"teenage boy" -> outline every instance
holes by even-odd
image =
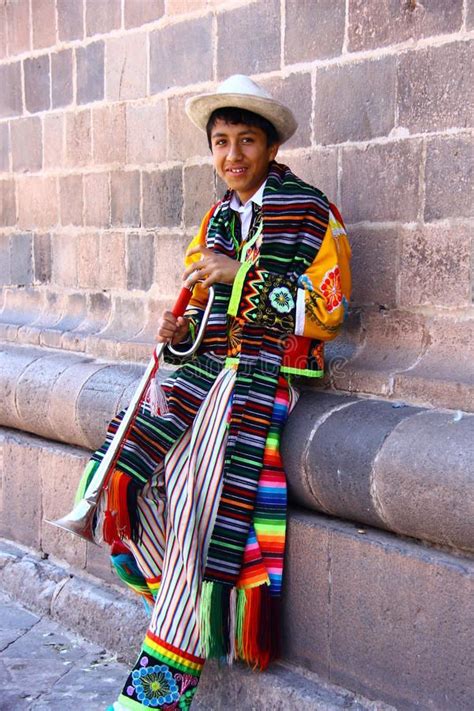
[[[338,334],[350,290],[349,249],[341,217],[322,192],[299,179],[285,166],[275,161],[279,147],[297,128],[293,113],[246,76],[230,76],[215,92],[194,97],[187,104],[188,117],[207,134],[215,169],[229,189],[223,199],[208,211],[187,253],[183,279],[195,289],[185,316],[177,319],[167,310],[158,327],[158,340],[172,343],[174,352],[186,349],[199,330],[211,285],[216,293],[201,345],[191,358],[183,357],[181,365],[163,385],[167,407],[156,416],[145,403],[124,447],[108,491],[105,515],[108,541],[115,539],[109,527],[126,512],[135,521],[128,539],[117,528],[112,558],[120,576],[154,603],[150,625],[140,655],[113,709],[187,709],[191,705],[204,661],[211,657],[243,660],[262,669],[279,653],[279,612],[286,527],[286,482],[279,451],[280,434],[298,395],[289,382],[293,374],[319,378],[323,372],[323,343]],[[98,463],[108,443],[92,457]]]

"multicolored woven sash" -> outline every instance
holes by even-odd
[[[285,166],[273,164],[268,177],[263,200],[263,237],[258,264],[248,269],[238,314],[245,319],[235,386],[225,461],[223,489],[208,554],[202,591],[202,642],[205,656],[231,656],[235,632],[231,622],[239,617],[232,612],[235,590],[241,569],[243,554],[254,515],[255,503],[282,359],[285,336],[294,331],[294,316],[298,279],[314,260],[327,228],[329,211],[326,198],[294,176]],[[230,215],[228,194],[209,224],[207,241],[209,246],[230,256],[236,256],[229,229]],[[276,623],[270,617],[269,600],[264,601],[264,586],[259,588],[259,620],[265,618],[269,627]],[[264,646],[254,651],[251,661],[263,666],[276,650],[270,650]],[[271,635],[262,634],[261,638],[271,642]],[[282,296],[286,298],[284,307],[278,307]],[[209,340],[205,346],[213,347]]]

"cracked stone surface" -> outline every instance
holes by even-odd
[[[116,698],[128,673],[128,668],[100,646],[88,643],[50,619],[27,611],[4,594],[0,592],[0,686],[2,692],[0,711],[62,711],[70,702],[83,711],[100,711],[106,709]]]

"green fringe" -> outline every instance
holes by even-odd
[[[223,613],[222,598],[226,591],[222,584],[211,581],[204,581],[202,585],[200,613],[201,635],[201,642],[205,658],[221,658],[227,654],[226,643],[224,635]]]
[[[201,591],[200,614],[200,622],[201,644],[204,656],[207,657],[210,643],[210,623],[212,591],[212,583],[203,580]]]
[[[92,459],[91,459],[86,466],[81,476],[80,482],[76,491],[74,503],[76,505],[84,496],[85,492],[97,469],[100,463]]]
[[[246,599],[245,589],[241,588],[237,588],[237,596],[236,619],[236,645],[237,653],[240,658],[244,658],[243,643],[243,628],[245,613],[247,598]]]

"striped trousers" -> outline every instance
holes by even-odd
[[[223,368],[198,411],[195,421],[168,453],[150,481],[143,488],[137,501],[141,533],[140,542],[124,541],[148,587],[155,595],[150,624],[137,662],[126,682],[114,709],[162,708],[166,711],[189,708],[198,683],[204,660],[201,655],[199,617],[201,585],[209,545],[220,498],[224,460],[235,373],[233,368]],[[289,387],[289,411],[297,401],[297,393]]]

